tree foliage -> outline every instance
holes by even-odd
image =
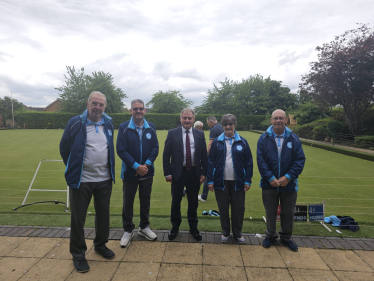
[[[4,126],[6,125],[6,120],[8,119],[12,119],[12,101],[11,97],[5,96],[4,99],[0,99],[0,113],[3,117],[3,124],[0,125]],[[13,99],[13,111],[14,113],[19,112],[24,110],[23,105],[23,104],[16,99]]]
[[[318,61],[310,63],[311,67],[310,73],[302,77],[302,82],[299,87],[306,91],[316,102],[330,106],[341,105],[344,109],[345,114],[350,130],[354,134],[359,134],[362,115],[367,111],[374,99],[374,30],[365,24],[356,29],[346,31],[343,35],[335,37],[335,40],[317,47],[318,55]]]
[[[66,84],[60,87],[55,89],[61,92],[59,95],[62,101],[63,101],[61,111],[64,112],[69,112],[80,113],[84,111],[86,107],[86,103],[91,92],[95,91],[99,91],[105,95],[107,100],[107,106],[105,111],[108,113],[117,113],[122,112],[124,104],[123,105],[122,99],[127,97],[122,90],[114,85],[112,75],[101,71],[92,73],[92,75],[88,75],[84,73],[84,67],[77,71],[74,67],[67,66],[67,74],[64,75]]]
[[[146,107],[151,107],[151,113],[180,113],[182,109],[190,106],[194,103],[192,101],[183,97],[180,91],[176,91],[169,90],[165,92],[159,91],[152,95],[152,99],[146,104]]]
[[[220,86],[214,85],[214,89],[209,89],[207,97],[204,100],[202,105],[195,108],[198,113],[210,113],[219,114],[232,113],[236,115],[243,115],[250,114],[263,115],[276,109],[281,108],[285,109],[291,107],[295,107],[297,100],[297,96],[291,93],[289,87],[283,86],[281,81],[273,80],[269,77],[265,79],[262,75],[257,74],[241,81],[241,82],[229,80],[226,78],[224,82],[219,82]]]

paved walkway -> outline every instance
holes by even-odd
[[[158,242],[142,241],[142,237],[135,235],[134,239],[130,246],[123,249],[118,245],[122,230],[118,229],[111,229],[111,239],[107,245],[116,253],[116,257],[108,262],[92,250],[92,241],[93,229],[85,228],[88,248],[87,257],[91,270],[83,274],[78,273],[74,270],[69,251],[69,228],[48,228],[0,226],[0,280],[155,280],[356,280],[374,280],[374,239],[351,239],[297,236],[293,239],[300,247],[297,253],[292,252],[286,248],[278,245],[269,249],[265,249],[259,245],[263,239],[253,234],[245,234],[247,245],[240,246],[231,241],[230,245],[217,244],[220,233],[212,232],[203,232],[203,241],[198,243],[186,232],[181,232],[176,242],[167,242],[167,231],[158,231]],[[354,250],[341,250],[332,248],[345,248]]]

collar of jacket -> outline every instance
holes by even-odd
[[[235,130],[234,138],[234,142],[239,141],[241,141],[241,138],[237,132]],[[224,142],[225,140],[225,134],[224,132],[218,137],[218,141]]]
[[[87,118],[87,109],[79,116],[82,123],[83,125],[86,122]],[[104,124],[109,122],[113,119],[111,117],[104,112],[102,116],[104,120]]]
[[[133,118],[132,116],[128,125],[128,128],[135,129],[136,129],[137,126],[133,120]],[[144,117],[143,120],[143,125],[144,129],[146,129],[150,127],[148,123]]]
[[[269,137],[273,137],[273,126],[270,126],[266,131],[266,133]],[[286,137],[288,138],[291,134],[293,131],[289,128],[287,126],[285,127]]]

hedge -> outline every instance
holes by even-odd
[[[28,128],[38,129],[42,128],[53,129],[64,128],[69,120],[78,114],[74,113],[48,112],[20,112],[15,114],[15,118],[19,125],[25,123]],[[144,116],[147,120],[155,124],[156,128],[161,130],[174,128],[179,125],[179,114],[164,114],[148,113]],[[261,121],[266,117],[262,115],[245,115],[243,116],[237,116],[237,130],[248,130],[251,124],[255,130],[258,127]],[[132,114],[128,113],[115,113],[113,114],[109,114],[112,118],[114,127],[118,129],[120,124],[130,119]],[[206,124],[206,118],[212,114],[196,114],[195,119],[203,122],[205,131],[209,129]],[[221,115],[216,115],[218,122],[221,118]]]
[[[350,156],[366,160],[370,161],[374,161],[374,155],[368,154],[363,153],[355,151],[343,149],[338,147],[332,146],[324,145],[317,143],[310,142],[302,140],[301,141],[302,144],[326,150],[339,153],[341,154]]]

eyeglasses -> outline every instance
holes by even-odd
[[[277,120],[281,121],[285,119],[284,117],[274,117],[276,118],[272,118],[272,120],[279,121]]]
[[[232,126],[235,124],[233,123],[225,123],[221,125],[224,127],[228,126]]]
[[[182,117],[183,120],[192,120],[194,118],[192,117]]]
[[[144,107],[136,107],[131,109],[134,111],[143,111],[144,109]]]

